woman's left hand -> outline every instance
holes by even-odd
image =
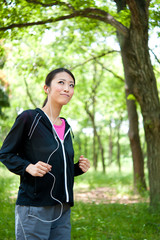
[[[87,172],[90,167],[90,161],[86,158],[83,157],[85,156],[81,155],[79,159],[79,166],[80,168],[84,173]]]

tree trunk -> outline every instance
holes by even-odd
[[[100,151],[101,155],[102,165],[103,172],[104,174],[106,169],[105,168],[105,163],[104,150],[100,135],[97,133],[97,132],[96,130],[96,134],[98,141]]]
[[[134,184],[134,190],[139,192],[143,189],[146,189],[145,175],[144,172],[144,159],[140,141],[139,130],[138,116],[135,102],[133,100],[129,100],[128,97],[131,94],[133,94],[133,90],[132,87],[128,87],[132,84],[129,84],[129,79],[126,79],[126,73],[125,75],[125,79],[126,87],[125,85],[126,97],[126,101],[128,114],[129,126],[129,131],[128,133],[132,155],[133,164]],[[124,69],[124,72],[129,71],[124,63],[125,53],[128,58],[129,56],[129,52],[133,51],[133,49],[128,45],[130,41],[130,39],[125,38],[119,33],[117,34],[121,49],[121,52]],[[126,0],[116,0],[118,12],[125,8],[126,4]],[[129,50],[127,53],[127,49]]]
[[[92,122],[93,126],[93,163],[95,171],[97,170],[97,159],[96,144],[96,129],[94,121]]]
[[[123,121],[120,120],[117,127],[117,161],[119,172],[121,172],[121,168],[120,153],[120,149],[121,151],[120,146],[120,130],[121,122]]]
[[[89,140],[87,136],[85,136],[84,143],[84,152],[85,156],[88,156],[88,142]]]
[[[134,190],[140,192],[144,189],[146,189],[146,185],[144,173],[144,160],[143,153],[141,147],[140,137],[139,134],[138,117],[135,100],[132,100],[126,99],[128,111],[129,125],[129,132],[128,132],[130,143],[132,154],[133,163],[134,175]],[[129,96],[127,89],[126,90],[126,98],[128,98],[128,94]]]
[[[128,0],[127,2],[131,12],[131,23],[129,31],[129,35],[125,37],[119,34],[119,39],[121,50],[122,59],[124,68],[126,85],[130,93],[133,93],[141,107],[141,111],[143,116],[143,120],[147,145],[148,166],[149,172],[150,198],[150,204],[155,207],[159,205],[160,199],[160,176],[159,172],[160,166],[160,113],[160,107],[157,88],[156,81],[150,59],[149,51],[148,46],[148,10],[146,6],[147,2],[143,0],[133,0],[135,1]]]
[[[112,162],[113,148],[112,134],[112,130],[111,119],[109,125],[109,131],[110,129],[109,134],[109,143],[108,156],[109,160],[108,165],[111,165]]]

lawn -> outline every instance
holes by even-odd
[[[153,211],[149,208],[147,193],[146,196],[142,198],[140,197],[141,201],[132,204],[128,203],[121,204],[117,201],[116,203],[104,203],[103,199],[97,203],[96,201],[91,199],[88,201],[75,201],[75,205],[72,209],[71,219],[72,225],[72,240],[76,239],[89,240],[160,240],[160,216],[159,211]],[[10,173],[0,165],[0,240],[15,240],[14,233],[14,209],[19,179],[20,178]],[[99,172],[97,174],[92,171],[88,174],[76,178],[75,185],[75,192],[93,192],[100,187],[107,187],[107,189],[111,188],[114,192],[114,193],[122,196],[125,194],[126,196],[133,197],[132,184],[132,174],[124,172],[123,174],[116,173],[111,171],[105,175]]]
[[[72,211],[72,239],[93,240],[160,240],[160,218],[159,213],[154,213],[149,210],[148,204],[144,203],[128,204],[88,204],[77,202],[75,206]]]

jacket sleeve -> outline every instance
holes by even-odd
[[[20,157],[19,153],[21,152],[23,144],[24,144],[26,121],[27,123],[27,116],[25,112],[24,112],[17,117],[15,122],[7,136],[3,143],[3,144],[0,151],[0,161],[12,172],[19,175],[23,175],[25,172],[26,167],[31,163],[21,157]]]
[[[79,162],[78,162],[74,164],[74,176],[82,175],[84,173],[79,167]]]

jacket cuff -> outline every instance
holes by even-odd
[[[79,165],[79,161],[75,164],[74,165],[74,176],[82,175],[84,172],[80,169]]]

